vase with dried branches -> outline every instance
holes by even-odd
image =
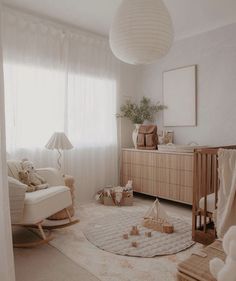
[[[150,121],[150,122],[154,121],[155,114],[161,110],[165,109],[167,107],[163,105],[161,105],[159,101],[155,104],[153,104],[149,98],[145,97],[143,97],[138,104],[129,100],[124,104],[120,107],[120,113],[116,115],[118,116],[116,117],[122,117],[127,118],[132,121],[132,122],[135,126],[135,128],[133,132],[132,137],[134,144],[135,148],[137,148],[137,137],[139,128],[141,124],[145,121]]]

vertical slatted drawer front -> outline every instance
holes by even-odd
[[[157,196],[172,200],[184,202],[192,205],[193,179],[193,154],[169,153],[162,153],[155,151],[131,150],[123,150],[122,157],[122,167],[121,171],[122,175],[122,180],[123,186],[129,180],[133,180],[133,185],[134,191],[144,193],[150,195]]]
[[[175,200],[180,201],[191,204],[192,202],[192,198],[191,191],[192,193],[193,171],[193,156],[191,155],[179,154],[169,154],[169,158],[170,178],[170,189],[169,198]]]
[[[193,154],[189,155],[180,155],[180,187],[180,201],[186,202],[187,203],[192,204],[193,196],[193,164],[194,160],[193,158]]]
[[[127,181],[131,179],[131,161],[132,153],[131,151],[123,150],[122,149],[122,154],[121,177],[121,183],[123,186],[126,185]]]
[[[131,164],[131,178],[133,182],[133,187],[134,191],[138,192],[142,192],[141,185],[141,174],[143,158],[142,152],[137,150],[133,150],[135,151],[132,151]]]
[[[166,198],[170,198],[169,197],[170,175],[169,164],[168,154],[162,153],[157,153],[159,152],[155,153],[155,159],[154,163],[155,167],[154,172],[154,195],[157,196]]]
[[[150,152],[146,152],[143,161],[143,166],[141,174],[142,174],[142,192],[150,195],[154,195],[154,168],[155,170],[154,163],[154,159],[155,153]]]

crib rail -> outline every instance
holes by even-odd
[[[208,195],[213,194],[214,198],[214,204],[215,210],[217,206],[218,194],[219,183],[218,176],[218,160],[217,156],[219,148],[232,149],[236,149],[236,145],[231,146],[227,146],[206,148],[196,149],[194,152],[194,172],[193,195],[193,205],[192,212],[193,216],[192,227],[192,232],[193,240],[205,244],[210,244],[215,240],[216,236],[216,232],[214,224],[212,220],[213,213],[209,211],[208,204]],[[199,201],[200,203],[201,198],[204,198],[204,206],[200,208]]]

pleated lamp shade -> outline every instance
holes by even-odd
[[[127,63],[136,65],[143,64],[151,64],[167,54],[173,42],[174,34],[171,18],[165,5],[162,0],[123,0],[114,18],[110,31],[110,36],[109,40],[111,49],[115,56],[122,61]]]
[[[73,148],[72,144],[71,143],[67,137],[64,132],[55,132],[52,136],[48,142],[45,146],[46,148],[51,150],[55,149],[60,150],[68,150]]]

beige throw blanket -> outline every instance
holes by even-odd
[[[231,225],[236,225],[236,150],[220,149],[218,153],[219,168],[219,172],[220,186],[218,195],[217,218],[217,227],[216,225],[218,237],[222,238]]]

